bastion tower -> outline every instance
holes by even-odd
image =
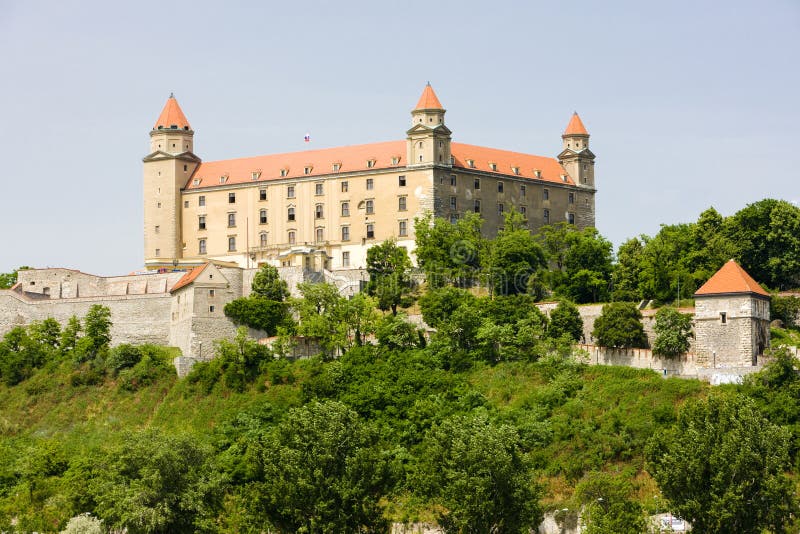
[[[193,140],[194,132],[174,96],[171,94],[150,133],[150,152],[144,159],[144,252],[145,264],[148,269],[174,265],[183,258],[185,246],[181,237],[182,201],[181,192],[192,174],[201,161],[193,152]]]
[[[576,224],[580,227],[595,226],[595,195],[596,191],[594,177],[595,155],[589,150],[589,134],[576,111],[572,117],[562,137],[563,146],[562,151],[558,156],[558,160],[568,174],[575,182],[578,189],[576,202],[579,208],[574,211],[577,215]]]

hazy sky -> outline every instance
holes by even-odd
[[[800,0],[627,2],[455,1],[149,2],[45,2],[0,0],[0,155],[5,168],[0,186],[0,273],[22,265],[68,267],[102,275],[121,274],[143,267],[142,158],[148,152],[149,133],[170,92],[174,92],[195,131],[195,151],[204,161],[405,138],[411,111],[428,79],[448,112],[445,119],[455,141],[551,156],[559,153],[562,133],[574,109],[579,112],[590,134],[592,151],[596,154],[597,226],[616,245],[638,233],[655,234],[662,223],[690,222],[711,205],[727,216],[765,196],[800,201],[800,172],[793,160],[798,139],[800,78]],[[307,130],[313,136],[311,146],[302,142]]]

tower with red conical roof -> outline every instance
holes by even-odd
[[[745,367],[757,365],[759,356],[769,347],[770,296],[746,271],[732,259],[725,264],[702,286],[694,293],[695,305],[695,333],[698,364],[708,367]]]
[[[429,82],[425,87],[416,106],[412,111],[412,126],[407,132],[407,161],[414,166],[436,166],[451,167],[451,131],[444,125],[444,116],[446,112]]]
[[[145,263],[148,268],[172,267],[183,258],[185,245],[182,241],[182,215],[181,193],[200,161],[193,151],[193,140],[194,132],[173,94],[171,94],[150,133],[150,152],[144,159],[144,251]]]
[[[595,189],[594,171],[595,155],[589,150],[589,134],[578,113],[574,112],[562,136],[563,149],[558,158],[560,163],[579,188],[570,211],[577,220],[575,221],[580,227],[594,226],[595,212],[594,199]]]

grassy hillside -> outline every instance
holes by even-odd
[[[544,489],[542,501],[546,508],[572,506],[574,488],[589,474],[600,471],[618,473],[633,481],[634,498],[653,508],[656,486],[643,469],[643,448],[648,438],[674,422],[677,408],[688,398],[706,395],[709,386],[693,380],[665,379],[649,371],[607,367],[588,367],[550,358],[534,363],[477,364],[466,372],[456,373],[442,369],[420,352],[377,355],[355,353],[336,362],[305,361],[269,365],[240,392],[226,386],[224,379],[211,383],[167,375],[132,392],[121,387],[120,380],[108,376],[95,385],[74,385],[74,363],[51,364],[16,386],[0,386],[0,454],[2,458],[0,509],[6,526],[12,517],[46,517],[50,528],[61,527],[74,511],[51,504],[69,500],[63,479],[70,463],[94,450],[108,450],[121,442],[126,431],[150,428],[166,435],[190,434],[203,442],[218,444],[239,414],[271,410],[278,417],[314,398],[339,399],[378,427],[387,447],[400,447],[414,456],[426,430],[447,416],[482,408],[497,422],[510,424],[519,431],[523,447]],[[428,503],[411,497],[401,482],[387,503],[386,512],[393,520],[431,519]],[[29,458],[42,450],[64,459],[66,464],[34,483],[30,479]]]

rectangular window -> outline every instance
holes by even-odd
[[[520,212],[525,218],[527,215],[527,207],[525,206],[520,206]]]
[[[199,216],[198,219],[198,229],[201,230],[205,230],[206,228],[206,216]]]
[[[262,208],[259,212],[259,223],[262,224],[267,224],[267,210]]]
[[[504,213],[504,205],[503,203],[499,203],[498,206],[498,213],[501,217]]]
[[[322,195],[323,195],[323,185],[322,183],[319,183],[315,184],[315,195],[319,196]]]
[[[543,200],[549,200],[549,190],[547,189],[543,189]]]
[[[319,243],[323,241],[324,239],[324,229],[322,228],[317,228],[315,232],[315,234],[316,242]]]
[[[450,210],[455,211],[457,208],[457,198],[454,196],[450,196],[449,199]]]
[[[527,197],[526,196],[526,185],[520,185],[520,196],[523,198]]]
[[[204,239],[200,239],[198,243],[198,250],[199,254],[206,254],[206,240]]]
[[[727,313],[725,312],[720,312],[720,318],[721,324],[726,324],[727,322]]]
[[[236,238],[235,236],[231,236],[229,237],[228,238],[228,252],[232,252],[236,251]]]
[[[345,267],[349,267],[350,265],[350,253],[349,251],[346,251],[342,252],[342,266]]]
[[[154,231],[156,234],[160,233],[160,226],[158,225],[156,225],[154,229]]]
[[[475,199],[477,200],[474,200],[474,212],[480,214],[481,212],[481,203],[479,199]]]
[[[210,313],[214,313],[215,309],[215,306],[214,305],[210,305],[209,307],[209,311]]]
[[[480,190],[480,180],[479,178],[475,178],[474,181],[474,187],[473,185],[474,190]]]
[[[341,205],[341,216],[343,217],[347,217],[350,215],[349,208],[349,202],[343,202]]]
[[[403,196],[402,196],[398,198],[398,211],[406,211],[407,209],[407,197]]]
[[[209,289],[208,293],[209,297],[214,297],[215,295],[215,289]]]
[[[570,204],[574,204],[574,193],[570,192],[568,195],[568,203]]]
[[[228,227],[235,227],[236,225],[236,218],[235,213],[229,213],[228,216]]]
[[[374,239],[374,225],[375,224],[371,223],[366,225],[366,235],[367,239]]]
[[[287,186],[287,198],[295,198],[295,186],[293,185],[289,185],[291,186]]]
[[[235,192],[230,192],[228,195],[228,202],[231,203],[235,203],[236,201],[236,196]]]
[[[402,175],[398,177],[398,183],[399,187],[405,187],[406,185],[406,176],[404,175]]]
[[[550,220],[550,210],[548,209],[544,209],[543,212],[543,219],[544,223],[549,224]]]
[[[341,229],[341,240],[344,241],[349,241],[350,239],[350,230],[349,226],[343,226]]]
[[[369,177],[366,181],[366,189],[368,190],[372,190],[374,187],[374,179],[370,178]]]
[[[366,205],[366,214],[373,214],[374,212],[374,200],[369,199],[371,200],[366,200],[365,207]]]
[[[294,231],[289,231],[288,234],[288,243],[294,245],[296,242],[296,232]]]
[[[184,208],[188,208],[189,206],[189,202],[190,201],[186,200],[184,202]]]
[[[402,237],[407,235],[407,221],[403,220],[399,221],[398,235]]]
[[[259,200],[262,201],[266,201],[267,199],[267,190],[265,189],[260,189],[259,192]]]
[[[287,220],[290,221],[295,221],[295,208],[290,206],[287,210]]]
[[[259,238],[260,236],[260,246],[264,247],[267,246],[268,242],[268,233],[264,232],[261,232]]]
[[[342,183],[341,181],[341,192],[348,192],[349,185],[347,181],[343,181]]]
[[[316,204],[315,209],[315,218],[317,219],[321,219],[324,217],[323,204]]]
[[[453,174],[451,174],[450,177],[450,185],[454,187],[457,185],[457,175]]]
[[[198,206],[203,207],[206,205],[206,201],[205,196],[202,195],[198,197]]]
[[[568,213],[568,223],[570,224],[574,224],[575,222],[575,217],[574,213]]]
[[[501,181],[497,183],[497,189],[498,193],[503,193],[504,191],[504,183]]]
[[[160,256],[160,248],[156,248],[155,251],[155,256]]]

